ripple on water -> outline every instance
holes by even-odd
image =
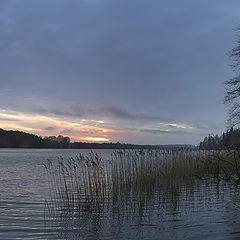
[[[151,194],[141,195],[141,199],[138,195],[131,199],[127,196],[115,205],[110,204],[90,213],[87,211],[71,216],[60,214],[52,216],[48,213],[48,208],[45,204],[45,200],[49,198],[47,179],[44,169],[41,164],[47,159],[56,160],[58,155],[67,156],[74,156],[78,154],[79,150],[26,150],[0,150],[0,239],[89,239],[162,239],[240,239],[240,233],[239,229],[240,223],[240,199],[239,188],[225,184],[220,184],[218,187],[213,184],[197,184],[191,188],[182,187],[174,192],[163,193],[155,192]],[[103,151],[106,156],[110,151]]]

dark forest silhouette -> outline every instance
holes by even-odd
[[[237,129],[231,128],[232,129],[228,130],[225,132],[220,136],[216,135],[214,136],[209,134],[207,137],[205,137],[203,141],[199,144],[200,149],[226,149],[240,147],[240,128],[235,128]]]
[[[51,136],[43,137],[32,134],[27,133],[20,131],[6,130],[0,129],[0,148],[48,148],[81,149],[140,149],[138,148],[145,149],[151,149],[162,148],[164,149],[169,148],[184,147],[189,145],[141,145],[121,143],[117,142],[118,143],[107,142],[109,143],[98,143],[76,142],[71,142],[69,137],[60,135],[56,137],[57,136]]]

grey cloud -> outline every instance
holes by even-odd
[[[42,108],[34,109],[32,110],[41,114],[45,114],[54,115],[60,117],[64,117],[85,118],[105,118],[125,120],[146,121],[151,121],[166,122],[173,121],[168,118],[148,115],[144,114],[137,114],[131,113],[127,111],[117,107],[109,107],[94,109],[86,109],[75,106],[75,107],[70,108],[68,111],[55,109],[46,109]]]
[[[210,128],[211,127],[198,123],[193,123],[192,126],[197,129],[204,130],[209,130]]]
[[[68,129],[63,129],[65,130],[61,131],[61,134],[68,134],[72,133],[72,130]]]
[[[51,126],[44,128],[44,130],[51,131],[56,130],[58,128]]]
[[[37,109],[33,109],[34,112],[42,114],[53,115],[60,117],[82,117],[84,116],[80,113],[76,111],[76,112],[69,111],[68,113],[68,111],[53,109],[49,109],[39,108]]]
[[[214,123],[193,123],[192,126],[197,129],[202,130],[206,130],[210,131],[215,130],[219,130],[219,126],[218,126]]]
[[[175,131],[159,130],[147,129],[144,129],[140,130],[141,132],[148,133],[156,135],[168,134],[169,135],[176,135],[174,134],[178,135],[182,135],[181,134],[185,135],[186,134],[190,134],[189,132],[183,131]]]
[[[14,90],[10,89],[0,89],[0,94],[10,94],[8,93],[13,91]]]
[[[15,122],[19,122],[23,120],[10,118],[0,117],[0,121],[6,121]]]
[[[116,107],[111,107],[109,108],[103,108],[99,110],[98,111],[98,112],[103,114],[103,115],[115,118],[131,120],[144,120],[148,121],[148,120],[165,122],[170,121],[171,121],[169,118],[153,116],[142,114],[134,114],[120,108]]]

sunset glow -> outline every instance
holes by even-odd
[[[126,137],[129,139],[140,139],[144,136],[159,135],[167,135],[171,136],[172,132],[182,130],[191,132],[194,128],[193,126],[181,123],[162,122],[141,126],[137,126],[134,128],[127,128],[121,125],[117,126],[109,119],[105,121],[91,118],[90,119],[84,118],[64,117],[45,114],[39,114],[27,113],[6,109],[2,109],[0,112],[0,128],[8,130],[18,130],[23,131],[41,136],[56,136],[61,135],[70,137],[72,142],[78,141],[101,142],[117,141],[126,142]]]
[[[111,140],[106,134],[115,132],[115,130],[111,128],[107,129],[107,128],[103,126],[104,122],[100,120],[86,120],[88,119],[81,120],[81,119],[77,122],[69,120],[70,121],[60,119],[55,117],[46,116],[37,114],[38,115],[18,112],[16,111],[0,110],[0,116],[1,120],[0,123],[0,128],[8,130],[18,130],[27,132],[35,134],[42,136],[57,135],[66,135],[70,137],[72,141],[91,141],[106,142]],[[93,136],[90,135],[93,134]]]
[[[105,142],[110,141],[110,139],[97,137],[87,137],[83,138],[83,140],[95,142]]]

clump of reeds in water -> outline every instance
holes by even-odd
[[[192,184],[196,176],[202,176],[204,164],[201,162],[204,156],[203,152],[197,151],[190,149],[174,149],[172,150],[124,150],[114,151],[111,156],[111,160],[108,161],[102,158],[101,154],[91,152],[87,155],[80,154],[74,158],[65,159],[61,158],[55,163],[49,161],[45,166],[48,172],[51,200],[60,212],[65,214],[70,214],[82,212],[102,211],[105,205],[115,203],[124,196],[131,198],[138,194],[164,190],[177,187],[183,184]]]
[[[161,205],[165,201],[172,201],[176,207],[180,199],[180,194],[186,190],[191,192],[197,186],[195,181],[204,180],[204,185],[210,179],[217,183],[221,181],[240,180],[240,151],[236,150],[224,151],[202,151],[184,148],[182,149],[160,150],[122,150],[114,151],[111,155],[111,159],[104,159],[100,153],[93,153],[92,151],[86,155],[80,154],[73,158],[64,159],[60,157],[56,162],[49,161],[44,165],[48,173],[50,194],[50,199],[47,203],[47,208],[45,212],[49,218],[50,222],[54,221],[62,230],[74,227],[72,220],[77,220],[77,225],[82,224],[86,224],[86,219],[100,221],[104,216],[108,218],[111,214],[118,218],[136,216],[142,216],[144,209],[150,209],[157,205]],[[64,225],[59,226],[60,223]]]
[[[103,207],[109,197],[109,183],[110,179],[106,167],[100,154],[91,152],[87,155],[80,154],[74,158],[69,158],[65,161],[61,156],[56,163],[49,161],[44,165],[48,173],[51,204],[54,204],[55,209],[53,214],[72,215],[72,214],[81,213],[85,211],[89,212],[93,210],[100,211]]]
[[[115,193],[127,191],[131,190],[136,191],[144,191],[146,192],[154,190],[168,189],[178,185],[192,183],[197,176],[201,176],[203,172],[203,161],[205,154],[202,152],[191,149],[183,148],[184,149],[160,150],[144,150],[122,151],[117,151],[112,154],[112,183],[113,192]]]

